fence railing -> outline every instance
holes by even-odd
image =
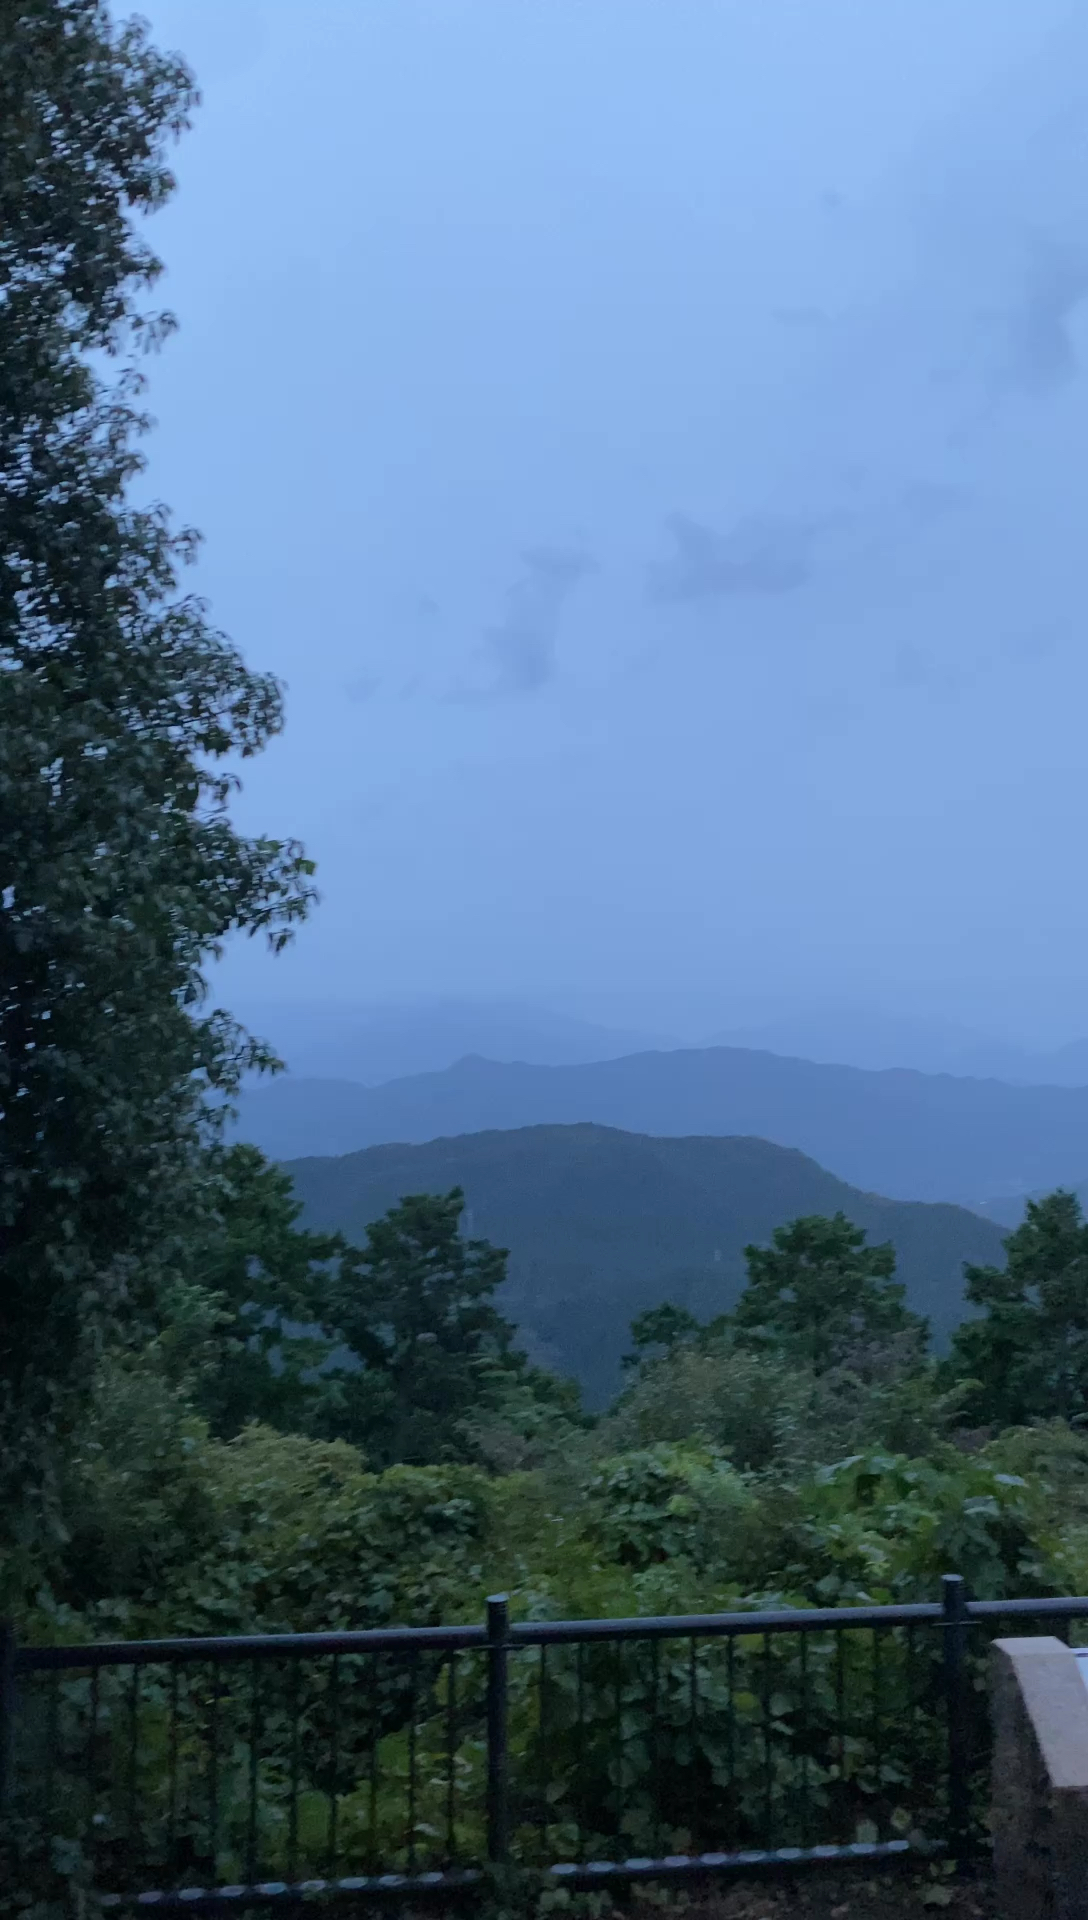
[[[971,1603],[958,1576],[945,1577],[941,1603],[608,1620],[510,1622],[506,1597],[491,1598],[481,1625],[67,1646],[17,1646],[9,1631],[0,1641],[0,1775],[7,1842],[29,1870],[62,1852],[109,1905],[248,1905],[306,1894],[449,1893],[504,1865],[542,1871],[571,1886],[868,1862],[883,1867],[927,1852],[964,1862],[980,1842],[989,1743],[982,1659],[992,1626],[1063,1633],[1088,1614],[1088,1598]]]

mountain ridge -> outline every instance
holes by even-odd
[[[827,1065],[753,1049],[682,1049],[643,1052],[596,1063],[554,1066],[496,1062],[470,1054],[442,1072],[409,1076],[369,1088],[350,1082],[285,1078],[243,1094],[237,1131],[280,1160],[344,1153],[391,1142],[418,1144],[452,1134],[586,1122],[652,1136],[754,1136],[804,1152],[852,1186],[893,1198],[981,1205],[997,1197],[1081,1182],[1088,1167],[1088,1088],[1030,1087],[904,1068],[869,1069]]]

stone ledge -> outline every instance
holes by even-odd
[[[999,1911],[1003,1920],[1088,1920],[1088,1697],[1075,1654],[1056,1638],[1036,1638],[995,1641],[992,1652],[993,1752],[993,1840]]]
[[[994,1643],[994,1658],[1008,1663],[1017,1684],[1052,1789],[1062,1791],[1088,1791],[1088,1694],[1074,1653],[1064,1643],[1050,1636],[999,1640]]]

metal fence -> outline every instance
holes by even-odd
[[[24,1866],[74,1859],[106,1905],[242,1906],[315,1895],[450,1894],[504,1865],[541,1871],[569,1887],[719,1874],[775,1872],[859,1861],[882,1867],[930,1853],[964,1862],[981,1843],[988,1753],[984,1656],[992,1628],[1061,1632],[1088,1615],[1088,1598],[977,1603],[948,1575],[941,1603],[592,1621],[511,1623],[504,1596],[488,1601],[486,1625],[48,1647],[17,1646],[9,1631],[0,1641],[0,1784],[6,1831]]]

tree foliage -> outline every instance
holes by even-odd
[[[871,1344],[908,1334],[924,1340],[925,1323],[905,1307],[903,1285],[895,1281],[895,1250],[890,1244],[868,1247],[864,1231],[853,1226],[840,1211],[831,1218],[810,1215],[775,1230],[770,1247],[745,1248],[748,1278],[734,1317],[739,1334],[769,1344],[819,1373],[842,1363]]]
[[[288,1175],[249,1144],[236,1143],[213,1158],[218,1201],[214,1213],[195,1234],[187,1250],[188,1276],[167,1293],[160,1340],[171,1343],[170,1372],[172,1379],[190,1378],[194,1404],[217,1434],[229,1437],[255,1419],[284,1431],[305,1431],[312,1416],[320,1370],[330,1362],[336,1341],[322,1323],[329,1304],[330,1283],[346,1247],[340,1234],[315,1232],[298,1225],[301,1208]],[[191,1303],[184,1318],[177,1309],[179,1292]]]
[[[115,27],[100,0],[6,0],[0,10],[0,1231],[3,1295],[0,1323],[0,1524],[10,1548],[35,1538],[98,1353],[151,1313],[156,1291],[192,1224],[214,1201],[204,1174],[217,1119],[205,1093],[228,1095],[259,1054],[227,1017],[203,1012],[203,968],[231,931],[263,932],[278,946],[309,903],[309,865],[296,845],[240,836],[230,823],[231,763],[257,753],[282,722],[279,686],[249,669],[178,580],[197,543],[156,504],[138,505],[133,489],[142,464],[141,356],[170,330],[170,317],[144,308],[160,264],[142,240],[142,217],[163,205],[173,187],[165,150],[186,124],[197,95],[185,64],[152,48],[142,26]]]
[[[357,1371],[340,1372],[321,1417],[323,1429],[358,1445],[374,1465],[468,1459],[474,1454],[468,1424],[485,1412],[500,1413],[514,1387],[549,1394],[549,1383],[531,1369],[514,1345],[516,1330],[495,1305],[495,1293],[505,1279],[507,1253],[483,1240],[465,1240],[459,1232],[465,1197],[459,1188],[443,1196],[411,1195],[369,1227],[365,1247],[344,1256],[327,1292],[327,1321],[362,1364]]]
[[[1088,1415],[1088,1229],[1076,1194],[1061,1189],[1038,1202],[1027,1202],[1025,1219],[1006,1241],[1006,1268],[968,1266],[965,1271],[967,1299],[983,1316],[965,1322],[954,1335],[952,1371],[972,1382],[967,1407],[978,1422],[1003,1427],[1053,1417],[1079,1421]]]

